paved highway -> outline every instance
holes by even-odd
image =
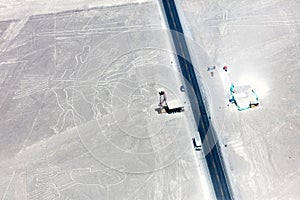
[[[175,4],[174,0],[162,0],[162,3],[170,29],[173,30],[171,34],[177,54],[181,70],[183,76],[191,87],[186,88],[190,101],[194,116],[196,120],[199,134],[202,142],[204,146],[203,149],[205,157],[209,170],[210,175],[215,193],[217,199],[233,199],[230,187],[224,167],[224,162],[223,162],[218,141],[215,139],[216,137],[213,127],[210,127],[210,123],[204,104],[202,96],[197,80],[193,65],[192,65],[189,52],[187,46],[185,38],[183,36],[183,30],[179,18]],[[206,142],[203,142],[205,139],[206,137]]]

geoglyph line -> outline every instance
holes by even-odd
[[[14,95],[13,99],[18,99],[29,96],[36,93],[41,92],[49,88],[48,87],[49,78],[48,76],[34,75],[25,75],[21,81],[20,82],[20,88],[19,90],[15,92],[15,97]]]

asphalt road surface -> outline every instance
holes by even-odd
[[[183,36],[183,30],[179,18],[175,4],[174,0],[162,0],[163,7],[168,21],[169,27],[172,31],[171,33],[179,62],[181,70],[183,76],[190,86],[187,90],[195,119],[198,124],[197,125],[201,140],[203,144],[203,149],[205,157],[209,170],[210,175],[214,189],[215,193],[217,199],[233,199],[229,183],[227,177],[218,142],[215,135],[216,135],[214,130],[209,120],[204,104],[202,96],[197,80],[193,65],[190,61],[190,57],[187,46],[185,38]]]

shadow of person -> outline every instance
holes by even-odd
[[[162,109],[160,108],[155,108],[154,110],[159,114],[163,113],[162,112]]]

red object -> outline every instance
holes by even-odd
[[[227,66],[224,66],[223,69],[224,70],[227,72]]]

